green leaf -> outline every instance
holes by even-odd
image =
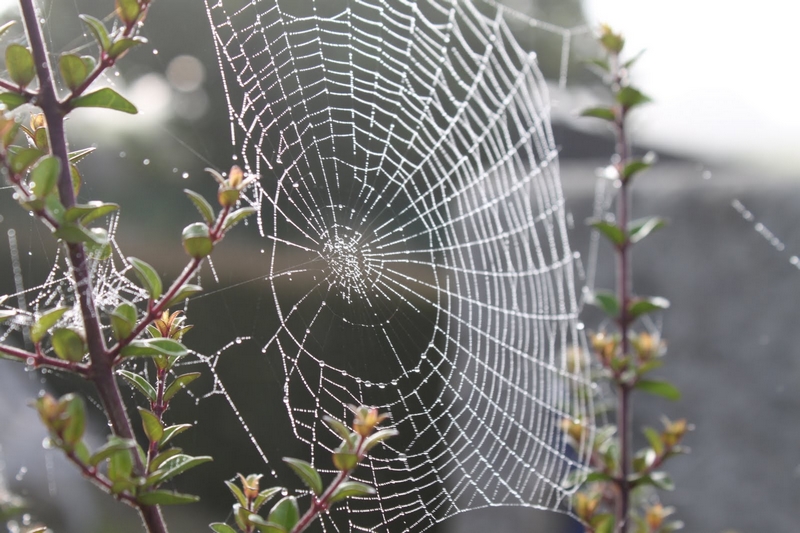
[[[226,480],[225,483],[235,498],[243,508],[247,508],[247,499],[243,492],[237,485],[230,481]]]
[[[185,454],[179,454],[169,459],[162,464],[156,472],[148,476],[145,487],[158,485],[177,476],[190,469],[205,463],[212,461],[212,457],[206,456],[193,457]]]
[[[109,314],[113,335],[116,340],[126,339],[132,332],[137,320],[137,310],[135,306],[129,303],[123,303],[115,309]]]
[[[107,31],[103,23],[99,20],[91,16],[82,14],[78,16],[88,27],[102,50],[107,51],[111,45],[111,40]]]
[[[186,355],[188,351],[184,345],[177,341],[165,338],[152,338],[154,339],[135,340],[121,350],[121,355],[125,357],[134,356],[152,357],[161,355],[169,357],[174,357],[178,358]]]
[[[607,238],[610,242],[616,246],[620,246],[624,244],[626,240],[626,233],[614,223],[604,220],[591,219],[586,223],[597,230]]]
[[[166,307],[170,307],[178,303],[183,303],[187,299],[196,294],[202,291],[202,287],[198,285],[190,284],[186,284],[180,288],[173,298],[166,304]]]
[[[215,532],[218,533],[237,533],[235,529],[228,525],[223,523],[213,523],[208,526]]]
[[[77,163],[96,150],[96,146],[74,151],[68,154],[68,159],[70,163]]]
[[[634,244],[642,240],[653,232],[666,226],[667,222],[665,219],[658,217],[639,219],[631,222],[629,226],[630,242]]]
[[[355,453],[345,450],[341,445],[333,455],[333,463],[336,468],[341,471],[349,471],[356,467],[358,463],[358,457]]]
[[[110,57],[117,59],[123,56],[127,51],[136,46],[146,43],[146,39],[142,37],[135,37],[131,38],[123,38],[114,42],[107,52]]]
[[[178,435],[189,429],[194,426],[191,424],[181,424],[167,427],[164,429],[164,433],[159,443],[159,446],[162,447],[172,439]]]
[[[246,518],[247,521],[255,525],[260,533],[288,533],[288,530],[281,526],[272,522],[266,520],[262,517],[256,514],[249,514]]]
[[[353,444],[352,432],[344,423],[338,420],[328,416],[324,416],[323,421],[330,427],[345,441],[349,444]]]
[[[256,498],[253,503],[253,510],[256,512],[268,501],[273,497],[283,491],[283,487],[270,487],[259,492],[258,496]]]
[[[130,480],[133,467],[133,461],[130,449],[124,449],[116,451],[109,456],[108,476],[111,481],[125,481]]]
[[[86,243],[93,243],[99,245],[103,245],[107,243],[99,239],[99,236],[81,225],[77,223],[65,223],[60,226],[52,233],[55,237],[71,244]]]
[[[22,105],[26,104],[28,100],[26,96],[17,93],[11,92],[4,92],[0,94],[0,101],[9,111],[13,110]]]
[[[74,445],[74,453],[81,463],[85,465],[88,464],[90,457],[90,452],[84,441],[80,441]]]
[[[77,196],[80,190],[82,182],[82,177],[79,170],[76,165],[72,164],[70,166],[70,173],[72,181],[73,189],[75,195]]]
[[[129,450],[136,447],[136,442],[131,439],[124,439],[114,436],[110,436],[107,442],[92,455],[88,462],[90,466],[96,466],[116,453],[121,450]]]
[[[150,461],[149,467],[149,471],[153,472],[159,469],[160,466],[168,460],[182,453],[182,449],[178,448],[171,448],[158,454]]]
[[[365,440],[364,447],[365,451],[369,451],[381,442],[385,440],[394,436],[398,435],[398,431],[393,428],[385,428],[377,431],[371,435]]]
[[[33,133],[32,139],[34,142],[35,147],[46,153],[49,149],[49,141],[47,131],[45,127],[41,127],[36,129]]]
[[[42,151],[37,148],[32,147],[11,151],[10,149],[10,166],[12,171],[16,174],[21,174],[36,163],[44,154]]]
[[[124,370],[118,370],[118,374],[122,376],[127,382],[147,398],[150,402],[155,403],[157,399],[157,391],[146,379],[138,374]]]
[[[135,273],[143,287],[148,293],[151,300],[156,300],[162,295],[162,283],[160,278],[154,268],[145,262],[134,257],[129,257],[128,260],[133,268]]]
[[[175,395],[195,380],[201,376],[201,373],[197,372],[193,373],[188,373],[177,377],[169,386],[165,391],[163,399],[164,403],[168,403]]]
[[[616,116],[613,110],[609,108],[603,107],[596,107],[583,110],[580,114],[580,116],[597,118],[612,122],[616,121]]]
[[[605,291],[599,291],[594,293],[591,293],[587,299],[587,303],[598,307],[605,312],[608,316],[613,318],[618,316],[620,310],[618,301],[612,293]]]
[[[70,308],[68,307],[58,307],[44,314],[31,326],[30,333],[30,338],[35,344],[40,342],[48,330],[55,325],[58,321]]]
[[[323,490],[323,483],[319,474],[312,465],[305,461],[299,459],[284,457],[283,460],[294,472],[316,495],[320,495]]]
[[[627,180],[639,173],[651,167],[653,164],[640,159],[635,159],[627,164],[624,168],[622,172],[622,179]]]
[[[69,449],[73,449],[82,438],[85,431],[86,423],[86,414],[85,405],[82,398],[74,394],[67,394],[61,399],[59,403],[65,403],[64,413],[66,418],[66,425],[63,430],[62,434],[63,440]]]
[[[679,389],[670,383],[665,381],[651,380],[640,380],[636,383],[635,388],[654,395],[663,397],[670,400],[675,401],[679,400],[681,396]]]
[[[200,194],[186,188],[183,192],[188,196],[200,213],[207,224],[212,224],[215,219],[213,209],[209,202]]]
[[[599,39],[602,46],[608,51],[613,54],[619,54],[623,48],[625,43],[624,39],[621,35],[613,33],[612,31],[603,31],[603,32]]]
[[[113,109],[119,111],[130,114],[135,114],[139,112],[133,104],[111,88],[103,88],[98,90],[73,99],[71,103],[72,108],[89,107]]]
[[[649,298],[637,298],[631,301],[628,311],[630,318],[634,319],[645,314],[656,311],[668,309],[670,305],[669,301],[667,299],[660,297],[651,297]]]
[[[138,18],[141,13],[141,8],[138,0],[116,0],[116,12],[120,19],[127,24],[132,24],[137,21]]]
[[[623,106],[626,110],[651,101],[651,99],[637,89],[630,86],[627,86],[620,89],[616,96],[617,102]]]
[[[150,411],[142,408],[139,408],[140,415],[145,434],[150,442],[160,442],[164,432],[164,427],[162,423],[156,415]]]
[[[354,481],[346,481],[341,483],[334,493],[331,496],[330,500],[331,504],[335,503],[349,497],[360,497],[374,495],[375,493],[375,489],[368,485]]]
[[[653,449],[657,455],[661,455],[664,450],[664,446],[659,432],[653,428],[649,427],[645,427],[643,431],[650,445]]]
[[[119,205],[114,203],[105,203],[97,201],[93,201],[86,204],[78,204],[71,207],[65,212],[65,221],[70,222],[79,221],[85,225],[99,218],[115,211],[119,209]]]
[[[605,72],[610,72],[610,67],[608,61],[601,59],[596,58],[594,59],[589,59],[585,61],[588,64],[593,65],[598,68]]]
[[[30,177],[32,184],[32,191],[38,198],[44,198],[54,189],[57,184],[61,165],[59,159],[53,156],[46,156],[38,160],[38,161],[31,171]]]
[[[647,50],[643,49],[642,49],[630,59],[624,62],[623,64],[623,68],[627,69],[632,67],[645,52]]]
[[[291,531],[299,520],[299,509],[295,496],[287,496],[280,500],[276,504],[269,513],[268,521],[282,527],[287,531]]]
[[[86,64],[80,56],[72,54],[65,54],[59,60],[59,68],[62,78],[69,89],[73,91],[79,88],[84,81],[86,80],[90,73]]]
[[[256,209],[252,207],[243,207],[229,214],[225,219],[223,226],[223,230],[227,231],[246,218],[256,213]]]
[[[76,332],[70,329],[65,329],[61,328],[54,331],[51,339],[54,351],[60,359],[72,362],[77,362],[81,361],[86,353],[86,344],[83,338]]]
[[[36,71],[33,56],[30,50],[24,46],[15,43],[8,46],[5,53],[6,67],[10,77],[15,84],[23,88],[30,84],[36,76]]]
[[[676,488],[671,478],[666,472],[660,471],[656,471],[641,479],[640,483],[650,484],[662,490],[668,491],[672,491]]]
[[[199,496],[185,494],[164,490],[154,490],[152,491],[146,492],[137,496],[137,501],[144,505],[172,505],[194,503],[199,501]]]

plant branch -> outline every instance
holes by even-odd
[[[31,352],[11,346],[0,344],[0,352],[6,358],[23,362],[36,369],[42,367],[73,372],[84,377],[88,375],[89,369],[88,365],[81,363],[67,361],[45,355],[37,348],[36,352]]]
[[[80,306],[89,351],[90,365],[89,376],[97,389],[114,434],[127,439],[132,439],[134,435],[114,373],[102,332],[94,299],[92,283],[83,245],[67,243],[67,247],[73,272],[74,290]],[[64,110],[57,98],[48,52],[44,41],[39,20],[33,0],[20,0],[20,6],[39,81],[39,93],[35,103],[42,109],[48,126],[49,142],[52,152],[61,162],[58,187],[61,202],[67,209],[76,203],[71,177],[64,121]],[[142,518],[149,533],[167,533],[167,528],[158,506],[138,505]],[[144,474],[144,467],[137,453],[131,453],[136,474]]]

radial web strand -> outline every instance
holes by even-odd
[[[258,228],[265,242],[264,272],[277,318],[274,330],[264,332],[263,356],[283,362],[285,406],[296,436],[308,445],[313,465],[325,472],[338,438],[321,422],[324,415],[347,419],[347,404],[368,404],[390,411],[399,434],[357,471],[356,476],[378,488],[375,497],[353,499],[324,519],[326,531],[421,531],[456,513],[487,506],[511,505],[563,510],[571,493],[561,485],[568,470],[585,468],[587,449],[569,452],[559,427],[565,418],[593,419],[587,370],[568,362],[581,347],[573,254],[568,243],[557,153],[551,130],[547,88],[535,56],[518,45],[499,6],[489,3],[437,0],[206,0],[229,104],[232,139],[245,169],[261,178],[246,200],[259,209]],[[214,357],[207,359],[221,388],[226,377],[216,374]]]

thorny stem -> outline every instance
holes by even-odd
[[[113,371],[112,362],[104,341],[93,296],[93,289],[83,244],[67,244],[73,274],[74,290],[80,306],[89,351],[90,367],[89,377],[97,389],[114,434],[124,439],[134,439],[134,434]],[[39,93],[35,102],[42,110],[48,126],[49,142],[52,152],[62,163],[58,183],[58,188],[61,202],[67,209],[76,203],[71,179],[64,123],[65,112],[57,97],[48,53],[42,34],[40,23],[33,0],[20,0],[21,10],[39,81]],[[148,533],[167,533],[167,528],[159,507],[136,504]],[[132,453],[135,474],[144,474],[144,467],[137,453]]]
[[[631,485],[629,479],[631,456],[631,404],[630,400],[631,386],[621,375],[615,375],[615,382],[617,389],[617,421],[620,446],[620,471],[617,481],[619,496],[615,510],[617,529],[620,533],[625,533],[628,529]],[[621,351],[623,358],[629,355],[629,332],[632,321],[628,311],[632,290],[632,279],[630,267],[630,243],[628,238],[616,248],[617,294],[620,310],[618,318],[618,325],[621,337]],[[616,140],[616,168],[620,181],[620,186],[617,199],[617,225],[626,235],[630,214],[629,181],[623,178],[623,171],[630,157],[630,150],[625,128],[626,109],[618,104],[615,112],[616,118],[614,125]],[[613,86],[617,91],[623,82],[618,53],[611,57],[613,72]]]
[[[340,471],[335,479],[319,497],[312,496],[312,500],[311,505],[304,515],[299,520],[290,533],[302,533],[316,518],[320,514],[328,510],[331,505],[331,499],[343,482],[347,481],[355,466],[353,469]],[[358,458],[356,465],[359,465],[365,454],[364,446],[366,439],[359,435],[356,450],[356,454]]]

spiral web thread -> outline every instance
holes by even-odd
[[[569,361],[581,349],[573,254],[568,244],[557,154],[550,126],[547,89],[535,57],[517,45],[502,7],[492,3],[437,0],[206,0],[230,110],[232,139],[247,171],[262,176],[247,200],[259,208],[258,228],[268,244],[265,267],[278,322],[262,347],[267,357],[279,357],[284,368],[286,408],[296,436],[308,444],[313,464],[325,472],[338,439],[320,420],[326,415],[347,420],[346,404],[371,404],[390,411],[400,435],[374,454],[355,476],[376,486],[376,496],[352,499],[324,519],[325,530],[421,531],[456,513],[480,507],[510,505],[564,510],[570,492],[561,485],[569,470],[585,468],[587,449],[569,452],[559,426],[565,418],[593,419],[588,375]],[[221,388],[225,377],[214,374]]]

